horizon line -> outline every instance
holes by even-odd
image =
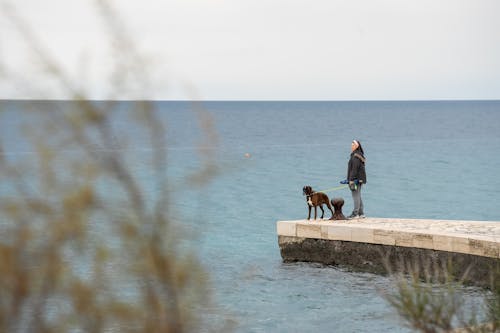
[[[58,101],[80,101],[103,102],[107,101],[124,102],[191,102],[195,103],[212,102],[491,102],[500,101],[500,98],[484,99],[403,99],[287,99],[209,99],[201,99],[197,100],[191,99],[126,99],[95,99],[91,98],[87,99],[52,98],[14,98],[10,99],[4,98],[0,98],[0,102],[15,101],[23,102]]]

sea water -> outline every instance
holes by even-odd
[[[351,332],[410,332],[382,295],[394,289],[389,277],[350,271],[346,268],[307,263],[282,263],[276,233],[276,221],[307,218],[307,205],[301,191],[304,184],[319,190],[335,187],[345,178],[352,139],[360,140],[365,151],[367,178],[362,194],[366,216],[374,217],[483,220],[500,221],[500,101],[378,101],[374,102],[207,102],[195,104],[184,102],[154,102],[167,129],[168,174],[177,217],[196,237],[190,243],[210,275],[213,305],[204,311],[208,326],[219,326],[230,321],[237,332],[299,332],[310,331]],[[1,136],[7,155],[30,154],[28,145],[19,140],[19,132],[13,129],[23,121],[30,121],[30,114],[21,114],[17,102],[3,102]],[[148,179],[149,167],[139,155],[151,144],[137,133],[130,120],[115,118],[115,126],[128,136],[126,152],[133,155],[131,167],[140,179]],[[202,186],[189,186],[188,177],[208,161],[217,165],[218,173]],[[343,189],[327,195],[345,198],[344,215],[351,214],[352,202],[349,190]],[[465,293],[472,299],[479,296],[476,289],[465,289]],[[63,111],[71,102],[51,102]],[[121,102],[124,107],[133,102]]]

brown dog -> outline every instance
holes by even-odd
[[[342,198],[335,198],[331,200],[331,203],[334,208],[334,212],[332,218],[334,220],[346,220],[346,219],[342,212],[342,207],[344,204],[344,199]]]
[[[332,220],[334,214],[330,204],[329,199],[327,195],[321,192],[314,192],[310,186],[303,186],[303,193],[306,197],[306,199],[308,206],[308,221],[310,218],[311,212],[311,208],[314,207],[314,218],[316,221],[317,213],[317,207],[319,206],[322,212],[321,219],[323,219],[324,214],[324,210],[322,206],[324,204],[329,208],[332,214]]]

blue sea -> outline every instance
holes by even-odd
[[[209,274],[213,305],[203,311],[208,327],[219,327],[229,322],[237,332],[410,332],[382,295],[394,288],[389,277],[350,271],[344,267],[335,267],[309,263],[283,263],[279,251],[275,224],[279,220],[304,219],[307,215],[307,206],[301,190],[305,184],[319,190],[335,187],[345,178],[352,139],[362,142],[366,157],[367,183],[362,192],[366,216],[500,221],[500,101],[459,101],[275,102],[214,102],[195,103],[181,102],[154,102],[167,129],[168,171],[176,217],[195,238],[189,241]],[[31,154],[28,144],[19,139],[17,127],[24,121],[30,122],[31,113],[23,113],[21,103],[3,101],[2,105],[0,137],[4,145],[4,154],[13,158],[18,154]],[[117,116],[114,124],[127,138],[126,145],[115,144],[133,157],[131,169],[145,180],[150,173],[140,153],[149,147],[148,141],[136,134],[132,121]],[[208,161],[217,167],[215,176],[205,184],[191,184],[189,176]],[[344,213],[351,213],[352,201],[349,191],[345,189],[327,194],[345,199]],[[481,292],[473,288],[464,288],[464,294],[471,299],[479,297]],[[49,102],[63,112],[72,102]],[[125,108],[134,102],[119,102]],[[39,103],[46,109],[48,103]]]

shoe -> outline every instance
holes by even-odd
[[[360,214],[359,217],[361,219],[363,219],[367,217],[363,214]]]
[[[352,219],[356,219],[360,217],[360,216],[356,214],[352,214],[346,218],[349,220]]]

